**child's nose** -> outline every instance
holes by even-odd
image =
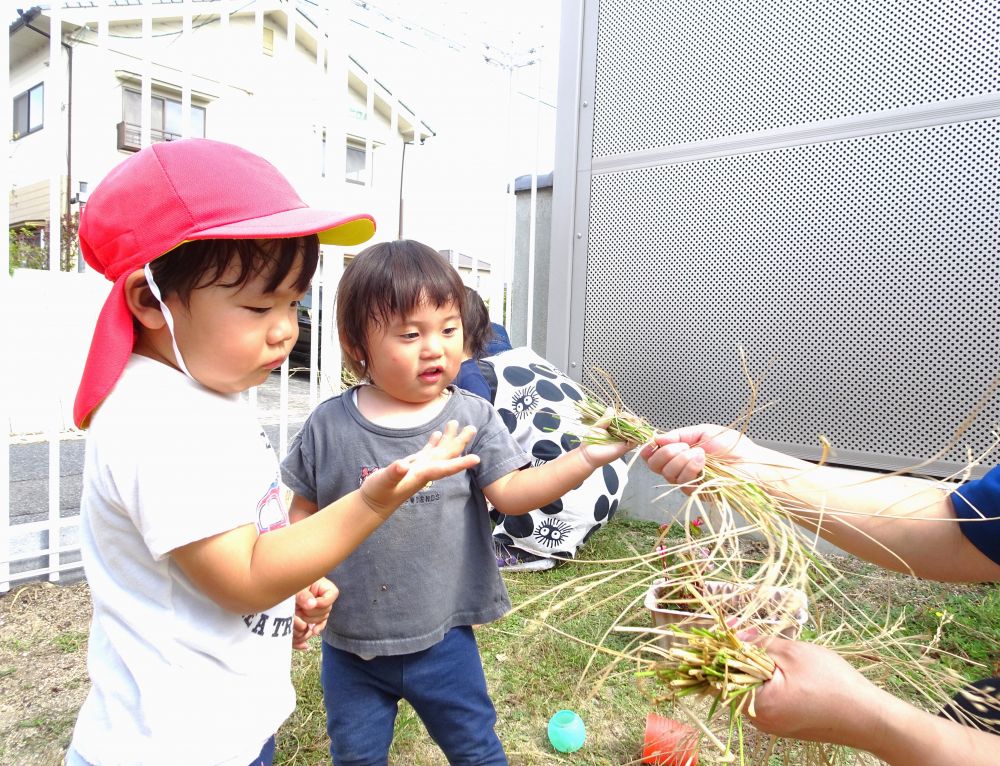
[[[270,328],[268,340],[270,344],[277,345],[285,342],[292,338],[293,330],[297,328],[297,324],[294,319],[286,317],[278,317]]]
[[[425,355],[433,357],[442,355],[443,344],[440,339],[435,335],[431,334],[426,337],[424,347]]]

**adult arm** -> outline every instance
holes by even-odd
[[[428,482],[471,468],[478,463],[478,455],[461,455],[476,431],[468,426],[459,433],[457,423],[451,421],[443,434],[437,432],[422,451],[371,474],[359,488],[295,524],[261,535],[254,525],[247,525],[174,549],[170,554],[193,583],[223,608],[238,613],[254,613],[268,608],[312,584],[340,563],[405,501]]]
[[[816,465],[758,445],[735,431],[715,425],[702,425],[661,434],[640,453],[652,470],[691,493],[702,476],[707,454],[724,460],[734,471],[756,483],[793,510],[796,521],[840,548],[890,570],[948,582],[1000,581],[1000,566],[973,545],[959,527],[950,496],[956,485],[908,476]]]
[[[938,766],[949,763],[961,763],[965,766],[995,766],[1000,750],[1000,736],[972,728],[918,709],[871,684],[842,658],[828,649],[804,642],[773,639],[766,648],[777,667],[776,675],[758,690],[754,704],[755,714],[751,719],[758,729],[778,736],[843,745],[870,752],[892,766]]]

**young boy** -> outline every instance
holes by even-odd
[[[329,575],[341,591],[324,632],[322,678],[333,762],[338,766],[386,764],[399,699],[409,701],[452,764],[495,766],[508,763],[494,728],[496,719],[471,626],[496,620],[510,609],[510,601],[496,565],[486,499],[504,514],[523,514],[554,501],[599,468],[623,456],[627,444],[580,446],[539,467],[527,468],[532,458],[518,447],[488,401],[450,385],[463,359],[462,312],[467,293],[456,271],[433,249],[415,242],[402,241],[370,246],[345,268],[337,293],[337,320],[346,363],[364,383],[318,405],[297,436],[283,465],[284,479],[293,492],[291,519],[307,524],[318,509],[350,492],[366,474],[409,452],[448,419],[457,419],[477,427],[470,449],[481,458],[477,468],[430,483]]]
[[[320,242],[345,245],[366,241],[375,230],[371,217],[308,209],[281,174],[262,158],[231,145],[201,139],[155,144],[119,164],[93,192],[80,225],[81,248],[87,263],[115,283],[99,317],[73,412],[78,426],[89,427],[81,511],[81,545],[94,608],[88,662],[93,687],[80,711],[67,760],[68,764],[191,764],[241,766],[271,762],[275,731],[295,706],[290,671],[295,595],[340,562],[405,499],[428,482],[477,464],[476,457],[459,457],[473,434],[450,423],[418,453],[393,464],[298,526],[288,527],[274,452],[239,393],[264,381],[284,360],[297,336],[296,306],[315,270]],[[303,598],[300,617],[322,622],[335,591],[320,580]]]

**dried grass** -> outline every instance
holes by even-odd
[[[793,764],[876,763],[870,755],[820,743],[777,742],[773,737],[759,737],[748,753],[744,748],[742,713],[752,713],[755,690],[769,677],[766,654],[739,641],[733,629],[768,635],[779,631],[783,622],[767,621],[767,595],[777,589],[794,589],[831,606],[806,638],[839,653],[872,682],[929,710],[939,710],[964,682],[961,675],[930,660],[939,653],[938,644],[946,616],[933,635],[906,635],[901,621],[861,603],[842,590],[843,577],[832,560],[819,552],[819,536],[798,525],[799,520],[821,525],[826,514],[836,513],[838,523],[850,525],[848,510],[814,509],[781,491],[743,475],[737,466],[710,454],[700,481],[692,487],[679,517],[686,531],[683,540],[660,538],[653,550],[626,561],[602,562],[602,568],[562,587],[542,619],[552,627],[558,612],[585,611],[589,589],[616,580],[637,606],[656,578],[667,578],[673,598],[672,608],[697,610],[715,616],[717,624],[710,629],[680,627],[665,632],[683,638],[682,646],[663,647],[664,630],[627,624],[632,612],[626,611],[605,635],[628,633],[631,639],[626,649],[610,650],[604,641],[592,647],[594,653],[613,654],[620,660],[618,671],[606,666],[603,678],[614,672],[630,672],[652,686],[648,695],[655,705],[668,704],[698,725],[706,738],[717,747],[720,762],[767,763],[778,752],[795,753]],[[584,441],[626,440],[643,446],[652,441],[657,429],[641,417],[626,410],[609,375],[597,370],[597,380],[604,393],[588,392],[578,406]],[[752,596],[736,606],[707,592],[706,581],[724,582]],[[733,427],[743,431],[757,407],[757,385],[748,373],[751,394],[745,417]],[[715,700],[707,710],[688,701],[704,694]],[[729,720],[722,731],[715,712],[725,707]],[[702,518],[701,535],[692,534],[692,520]],[[988,714],[991,700],[973,699]],[[732,753],[734,730],[739,744],[739,756]]]

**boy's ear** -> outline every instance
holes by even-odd
[[[352,346],[345,345],[343,348],[344,353],[355,362],[363,365],[364,363],[363,352]]]
[[[159,329],[165,325],[165,319],[157,301],[148,286],[143,269],[138,269],[127,276],[124,288],[125,299],[129,310],[142,326],[151,330]]]

